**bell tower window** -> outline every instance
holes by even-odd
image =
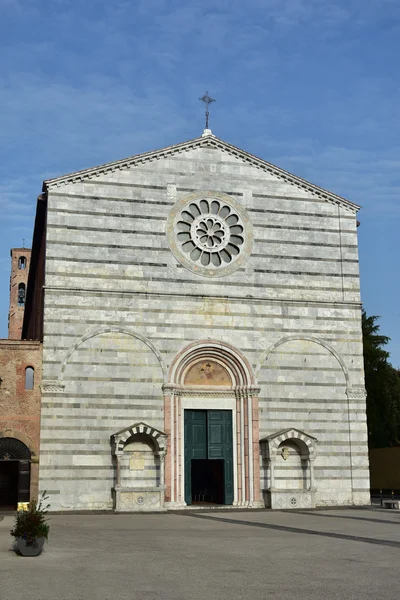
[[[24,256],[20,256],[18,262],[18,268],[21,270],[25,270],[26,268],[26,257]]]
[[[24,283],[20,283],[18,286],[18,305],[20,306],[24,306],[25,302],[26,291],[26,287]]]

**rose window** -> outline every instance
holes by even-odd
[[[181,211],[177,224],[177,240],[182,252],[194,262],[205,267],[216,268],[227,265],[236,259],[240,254],[245,241],[244,232],[244,227],[238,214],[231,206],[219,200],[209,200],[203,199],[192,202]]]
[[[232,274],[241,267],[248,259],[251,253],[254,239],[252,224],[246,209],[241,202],[225,193],[210,190],[206,191],[194,192],[188,196],[180,198],[175,204],[169,213],[166,224],[166,235],[171,250],[177,260],[187,269],[199,275],[217,278]]]
[[[200,244],[206,247],[206,249],[214,249],[220,246],[225,236],[225,230],[220,222],[212,218],[202,219],[197,225],[196,230],[196,237]]]

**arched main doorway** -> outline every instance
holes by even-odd
[[[30,498],[30,478],[31,452],[24,443],[17,439],[8,437],[6,438],[0,438],[0,509],[16,509],[18,502],[29,502]]]
[[[250,364],[240,351],[228,344],[207,339],[188,346],[177,355],[170,368],[168,384],[164,386],[165,400],[165,431],[169,434],[166,470],[166,501],[172,507],[183,506],[198,503],[222,504],[240,506],[260,506],[258,429],[257,390]]]

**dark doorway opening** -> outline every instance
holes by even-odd
[[[30,477],[31,453],[27,446],[18,439],[6,437],[7,438],[0,438],[0,508],[4,509],[16,509],[19,502],[29,502],[30,498]]]
[[[200,410],[196,409],[190,410],[185,409],[184,418],[185,433],[184,438],[184,470],[185,501],[188,506],[195,502],[230,505],[234,502],[233,455],[233,441],[232,410]]]
[[[19,476],[19,461],[11,460],[0,460],[0,509],[10,509],[14,510],[17,508],[18,498]]]
[[[224,504],[224,460],[192,459],[191,464],[191,482],[192,504],[206,503],[215,504]]]

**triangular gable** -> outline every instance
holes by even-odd
[[[217,148],[247,162],[253,166],[265,171],[290,184],[296,186],[329,202],[342,206],[355,212],[362,207],[288,172],[270,163],[232,145],[218,138],[210,133],[204,133],[201,137],[153,151],[148,152],[80,171],[44,181],[43,186],[43,192],[54,186],[56,187],[69,183],[86,181],[114,171],[129,169],[136,165],[160,159],[197,148],[208,147]]]

